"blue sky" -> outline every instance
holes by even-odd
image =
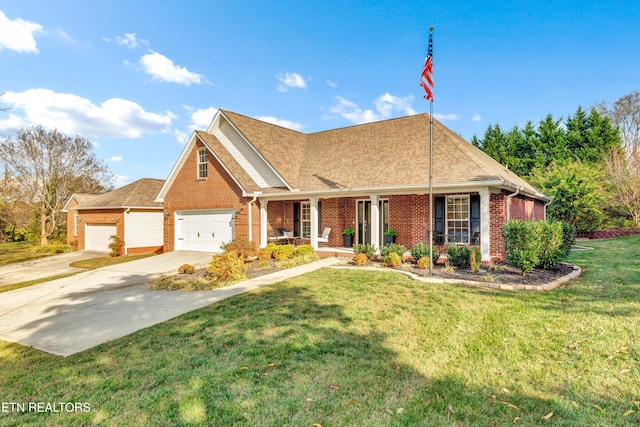
[[[481,136],[490,123],[507,128],[552,114],[558,119],[602,100],[612,102],[640,87],[640,8],[637,1],[437,1],[122,1],[57,1],[0,0],[0,93],[0,105],[10,110],[0,114],[0,135],[14,137],[17,127],[37,124],[88,137],[95,143],[95,153],[114,172],[116,188],[143,177],[166,178],[193,129],[205,129],[218,107],[306,132],[312,132],[430,111],[419,83],[428,43],[428,26],[434,25],[434,116],[469,141],[474,134]]]

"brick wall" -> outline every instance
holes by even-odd
[[[81,210],[79,215],[80,219],[79,230],[78,236],[73,236],[74,228],[74,224],[73,219],[75,210],[69,210],[68,219],[68,240],[78,240],[78,250],[85,250],[85,224],[116,224],[116,235],[124,241],[124,223],[123,219],[124,211],[121,207],[120,209]]]
[[[502,227],[506,220],[506,194],[490,194],[490,256],[500,259],[503,259],[505,255],[504,242],[502,235]]]
[[[204,179],[197,179],[197,149],[204,146],[199,141],[189,154],[183,166],[177,175],[171,187],[164,198],[164,251],[174,251],[174,213],[179,210],[204,209],[233,208],[240,211],[235,220],[235,238],[248,238],[248,224],[249,220],[247,203],[252,199],[242,197],[242,191],[231,177],[212,155],[208,154],[208,176]],[[259,203],[255,203],[252,208],[253,232],[253,241],[259,241]]]
[[[530,198],[518,195],[510,198],[510,203],[509,210],[511,219],[528,220],[544,220],[544,202]]]

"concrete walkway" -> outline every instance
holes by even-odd
[[[24,282],[71,273],[75,273],[85,271],[85,269],[74,268],[69,266],[70,263],[77,261],[94,258],[106,255],[109,252],[85,251],[76,251],[74,252],[52,255],[27,261],[0,266],[0,286]]]
[[[196,292],[169,291],[152,291],[144,285],[151,279],[164,274],[174,274],[179,266],[185,263],[197,265],[208,262],[211,254],[192,252],[173,252],[78,274],[70,277],[4,293],[0,297],[0,339],[18,343],[61,356],[71,355],[224,299],[340,262],[338,258],[331,258],[262,276],[220,289]]]

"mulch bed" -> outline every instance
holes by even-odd
[[[521,270],[508,263],[505,262],[486,267],[483,266],[478,273],[474,273],[469,269],[456,269],[455,272],[446,272],[444,266],[436,265],[433,269],[433,278],[463,280],[479,282],[520,285],[533,285],[537,286],[544,285],[568,274],[573,271],[573,267],[564,264],[560,264],[553,270],[534,269],[525,275],[522,274]],[[396,270],[407,271],[427,278],[429,274],[429,269],[420,269],[414,265],[408,268],[406,264],[403,266],[395,268]],[[381,262],[375,261],[370,261],[366,266],[373,267],[378,267],[382,269],[390,269],[390,267],[383,267]],[[349,262],[349,265],[355,266],[354,262]]]

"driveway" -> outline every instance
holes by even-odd
[[[59,254],[17,263],[0,266],[0,286],[5,285],[12,284],[77,272],[84,271],[84,269],[69,267],[72,262],[104,256],[108,252],[84,251],[76,251],[68,253]]]
[[[212,254],[180,251],[163,254],[152,257],[81,273],[68,277],[0,294],[0,339],[18,343],[61,356],[67,356],[134,332],[231,296],[335,263],[337,259],[331,258],[245,281],[232,286],[210,291],[184,292],[153,291],[144,286],[149,280],[160,275],[175,273],[181,264],[203,265],[209,261]]]

